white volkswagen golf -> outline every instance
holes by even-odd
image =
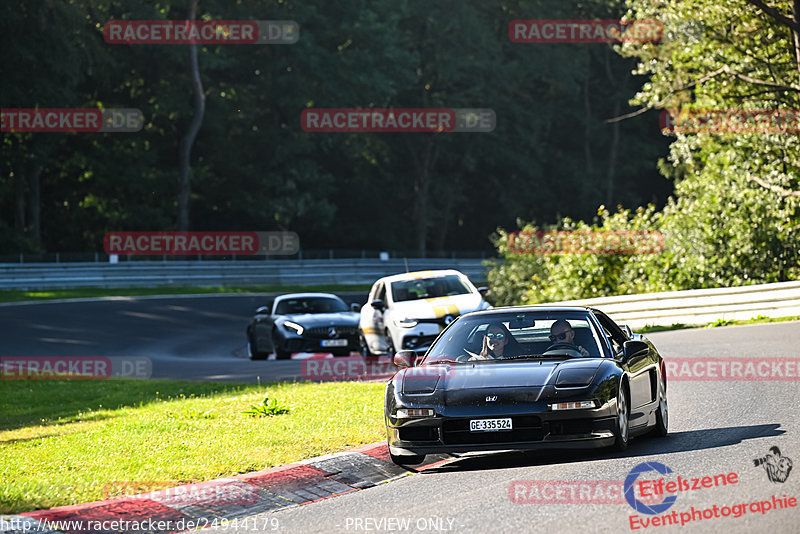
[[[360,314],[360,341],[362,354],[367,357],[383,354],[393,355],[397,350],[413,350],[422,353],[446,326],[461,314],[491,308],[483,298],[486,288],[476,288],[464,274],[455,270],[431,270],[394,275],[379,279],[372,287],[367,302],[362,308]]]

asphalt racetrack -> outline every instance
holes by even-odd
[[[669,435],[665,438],[636,437],[626,451],[496,453],[466,455],[385,484],[269,514],[208,531],[227,532],[567,532],[800,532],[800,399],[796,380],[669,380]],[[266,301],[266,296],[239,296],[140,298],[0,306],[0,356],[131,356],[151,358],[153,377],[253,382],[300,376],[300,361],[250,361],[245,354],[245,328],[256,307]],[[800,322],[660,332],[649,335],[667,361],[671,358],[768,358],[800,356]],[[665,495],[676,496],[674,503],[655,515],[635,510],[619,492],[631,471],[647,461],[649,467],[667,466],[671,472],[642,471],[638,480],[690,481],[710,477],[716,484],[664,494],[648,504],[655,508]],[[771,447],[779,447],[785,466],[796,464],[782,482],[771,481],[764,466],[754,461],[765,458]],[[366,294],[342,295],[346,301],[363,303]]]
[[[214,532],[299,532],[422,532],[595,533],[645,532],[800,533],[800,460],[798,380],[790,381],[675,381],[669,382],[670,432],[666,438],[637,437],[623,453],[599,450],[594,452],[547,452],[472,454],[382,485],[314,503],[252,518],[233,527],[209,529]],[[664,357],[797,357],[800,350],[800,322],[654,333],[650,335]],[[699,488],[675,492],[676,500],[665,512],[652,515],[635,511],[620,493],[630,472],[644,462],[662,464],[673,471],[667,475],[642,471],[641,479],[679,483],[678,477]],[[784,482],[771,482],[763,465],[754,464],[775,446],[796,465]],[[734,482],[723,485],[721,475]]]
[[[0,305],[0,356],[99,356],[115,358],[150,358],[152,378],[247,382],[301,379],[301,360],[250,361],[247,352],[246,328],[256,309],[278,293],[265,293],[228,296],[208,295],[177,297],[116,297],[100,300],[94,299]],[[345,302],[363,304],[367,298],[367,293],[339,293]]]

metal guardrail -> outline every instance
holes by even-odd
[[[677,323],[688,324],[704,324],[721,319],[747,320],[760,315],[768,317],[780,317],[800,315],[800,281],[787,282],[737,287],[693,290],[618,296],[564,301],[555,304],[595,307],[603,311],[616,321],[637,328],[647,325],[669,326]]]
[[[114,264],[90,263],[0,264],[0,289],[41,289],[91,287],[220,286],[312,285],[371,284],[380,277],[411,271],[435,269],[458,269],[476,283],[486,281],[486,270],[481,259],[394,259],[384,261],[377,259],[309,260],[291,260],[248,262],[211,261],[129,262]]]

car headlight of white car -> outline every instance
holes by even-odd
[[[418,323],[418,321],[413,319],[407,318],[401,319],[395,319],[394,322],[397,327],[404,328],[411,328],[415,327]]]

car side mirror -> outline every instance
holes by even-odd
[[[269,308],[265,306],[260,306],[262,307],[257,308],[255,313],[257,314],[255,315],[263,315],[267,314],[267,316],[270,312]]]
[[[386,307],[382,299],[375,299],[370,302],[370,306],[375,309],[382,310]]]
[[[646,342],[639,340],[629,340],[624,342],[623,349],[623,361],[626,362],[633,358],[646,355],[650,351],[649,346]]]
[[[485,286],[482,286],[477,288],[478,292],[484,297],[485,297],[489,290],[489,288]]]
[[[350,308],[352,312],[360,312],[361,308],[361,307],[362,306],[357,303],[351,303]]]
[[[416,352],[408,350],[404,350],[396,353],[393,357],[393,362],[395,366],[403,368],[413,367],[416,361],[417,356]]]

